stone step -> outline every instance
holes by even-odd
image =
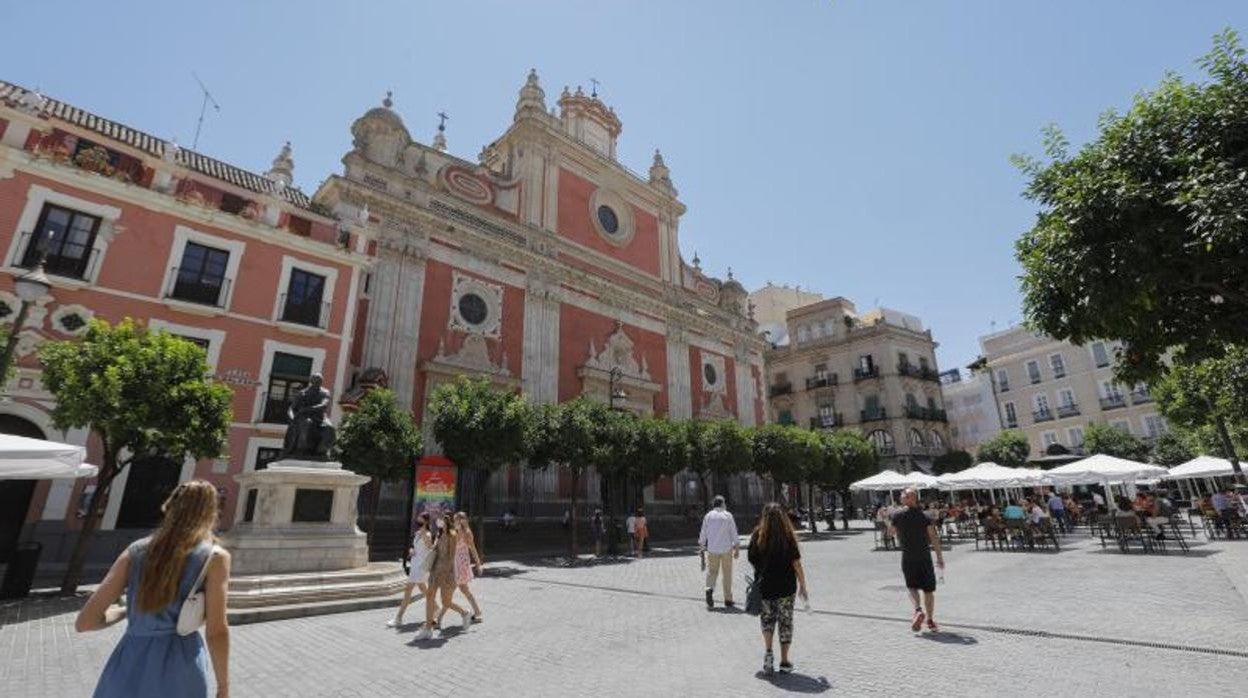
[[[229,624],[235,625],[300,618],[321,615],[397,607],[402,599],[401,594],[381,597],[353,598],[278,605],[255,608],[230,608],[227,613]]]
[[[232,577],[229,585],[228,604],[229,609],[249,609],[344,600],[389,597],[402,591],[407,578],[397,563],[373,563],[368,566],[352,570]]]

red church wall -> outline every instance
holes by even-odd
[[[719,377],[725,386],[724,399],[724,405],[730,414],[736,415],[737,411],[736,395],[737,387],[735,383],[735,360],[727,355],[702,349],[691,345],[689,349],[690,359],[691,393],[694,397],[693,413],[696,415],[707,406],[711,395],[706,389],[703,374],[703,356],[717,356],[723,359],[723,375]]]
[[[498,364],[506,354],[506,365],[512,377],[519,377],[522,371],[524,314],[524,290],[485,276],[460,269],[436,260],[427,260],[425,268],[424,285],[417,356],[418,364],[436,357],[440,339],[448,356],[459,350],[466,334],[449,329],[454,274],[457,272],[503,288],[502,313],[500,331],[501,339],[486,338],[492,361]],[[419,422],[423,417],[423,398],[427,379],[423,371],[417,370],[414,394],[418,396],[414,406],[415,419]]]
[[[654,276],[659,276],[660,255],[657,218],[633,206],[631,211],[634,222],[634,236],[625,246],[614,246],[599,234],[591,217],[590,200],[597,187],[594,183],[576,175],[565,169],[561,169],[559,174],[557,228],[559,234],[587,247],[625,262]]]
[[[591,339],[598,351],[602,350],[611,334],[616,331],[616,321],[609,317],[568,304],[562,304],[560,308],[560,357],[558,398],[561,402],[573,399],[582,394],[583,382],[578,375],[579,370],[589,358],[589,350]],[[634,356],[640,361],[644,355],[649,371],[651,381],[661,386],[659,394],[655,397],[654,408],[656,414],[667,414],[667,386],[665,336],[626,324],[624,330],[634,344]]]

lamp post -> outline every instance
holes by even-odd
[[[17,277],[14,281],[15,291],[21,302],[20,307],[11,332],[3,348],[3,352],[0,356],[0,383],[8,373],[19,336],[28,315],[30,305],[37,300],[47,295],[51,288],[51,284],[44,272],[42,259],[34,268]]]
[[[623,372],[618,366],[614,366],[609,370],[608,381],[608,404],[609,410],[616,411],[615,402],[618,399],[627,399],[627,393],[620,389],[617,385],[623,377]],[[608,533],[608,554],[612,556],[618,554],[618,550],[620,534],[615,517],[615,506],[610,506],[613,502],[604,501],[603,503],[606,508],[610,529]],[[612,491],[611,501],[616,498]],[[609,490],[616,489],[608,485]]]

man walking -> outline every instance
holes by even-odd
[[[901,500],[905,508],[892,516],[890,528],[893,536],[898,540],[902,553],[902,569],[908,591],[915,608],[911,626],[913,632],[917,632],[922,628],[925,618],[929,632],[938,632],[938,627],[934,619],[936,577],[931,558],[931,548],[935,549],[936,565],[943,571],[944,564],[939,535],[932,523],[920,508],[916,489],[908,488],[903,492]],[[923,591],[923,605],[920,606],[919,591]]]
[[[724,496],[716,496],[713,501],[713,509],[704,516],[699,537],[699,544],[703,567],[706,571],[705,596],[708,611],[714,608],[713,592],[717,577],[722,568],[724,605],[730,608],[734,606],[732,591],[733,560],[739,556],[738,540],[739,536],[735,520],[727,510]]]

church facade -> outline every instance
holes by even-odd
[[[381,377],[422,423],[436,386],[464,374],[486,377],[503,389],[518,390],[534,403],[557,403],[583,396],[646,415],[663,415],[673,419],[735,419],[746,426],[763,422],[763,341],[758,336],[745,289],[735,279],[715,279],[681,257],[678,226],[685,208],[657,149],[647,177],[633,173],[615,158],[622,122],[596,95],[565,89],[551,109],[534,71],[520,90],[512,125],[473,162],[449,154],[441,127],[429,146],[414,140],[388,98],[352,123],[353,149],[343,157],[344,173],[330,177],[313,196],[320,205],[363,221],[373,242],[373,267],[360,296],[359,323],[350,360],[356,375],[372,381]],[[513,465],[489,482],[493,514],[511,509],[524,515],[555,515],[570,495],[570,478],[556,471],[535,472]],[[681,506],[701,500],[688,481],[662,480],[646,490],[647,504]],[[730,485],[742,497],[758,485],[742,480]],[[591,501],[597,491],[593,475],[583,484]],[[426,427],[427,443],[436,448]]]

